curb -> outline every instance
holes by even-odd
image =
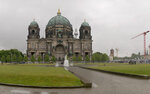
[[[14,84],[0,83],[0,85],[9,86],[14,87],[18,87],[31,88],[35,88],[48,89],[73,89],[82,88],[86,88],[83,86],[68,86],[64,87],[66,86],[59,87],[55,87],[43,86],[34,86],[26,85]]]
[[[84,85],[83,88],[92,88],[92,83],[88,80],[87,80],[73,72],[69,70],[68,71],[72,73],[79,78]]]
[[[132,77],[137,78],[144,79],[148,79],[146,80],[150,79],[150,76],[146,75],[142,75],[130,74],[117,72],[107,71],[106,70],[94,69],[85,67],[77,66],[84,69],[87,69],[95,71],[108,73],[113,74],[119,75]]]

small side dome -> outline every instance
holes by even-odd
[[[86,26],[90,27],[90,26],[86,21],[85,19],[84,22],[80,25],[82,26]]]
[[[38,27],[38,24],[34,19],[30,24],[29,26],[34,27]]]

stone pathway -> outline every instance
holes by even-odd
[[[0,94],[150,94],[150,80],[146,80],[140,79],[130,78],[123,76],[107,74],[108,73],[103,73],[89,70],[76,67],[70,67],[69,69],[74,72],[83,77],[85,77],[91,81],[93,85],[93,88],[89,88],[73,89],[46,89],[24,88],[14,87],[0,86]]]

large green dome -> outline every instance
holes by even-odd
[[[57,16],[52,17],[49,21],[47,25],[47,28],[49,26],[60,25],[71,26],[70,22],[69,21],[66,17],[62,16],[61,15],[60,11],[58,11]]]

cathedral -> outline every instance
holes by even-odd
[[[86,58],[84,57],[89,56],[91,60],[92,50],[92,43],[91,28],[89,24],[85,21],[81,24],[79,31],[79,39],[78,36],[77,38],[78,34],[77,28],[74,32],[72,26],[68,19],[66,17],[62,16],[60,10],[58,10],[57,15],[51,18],[46,26],[45,31],[45,38],[40,38],[40,28],[37,22],[36,21],[32,21],[29,26],[28,28],[27,45],[27,55],[28,57],[35,56],[37,59],[40,55],[42,59],[46,55],[48,55],[50,59],[53,55],[55,57],[57,61],[63,61],[66,54],[68,56],[69,60],[71,60],[73,56],[79,57],[80,56],[81,56],[83,61]]]

